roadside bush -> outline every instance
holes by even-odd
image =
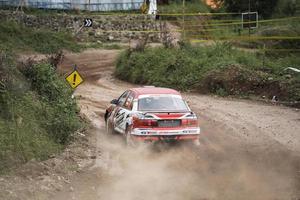
[[[254,10],[261,14],[264,18],[272,16],[272,15],[279,0],[253,0],[249,3],[251,3],[251,10]],[[248,1],[232,0],[214,0],[217,2],[223,2],[224,6],[225,7],[227,12],[239,12],[239,13],[248,11]]]
[[[57,153],[70,141],[72,134],[82,126],[79,118],[77,115],[78,109],[75,102],[71,97],[72,92],[70,88],[61,77],[59,77],[52,66],[46,63],[34,64],[26,65],[26,67],[17,68],[13,60],[15,56],[3,51],[0,55],[0,78],[2,87],[0,94],[0,166],[0,172],[16,167],[32,159],[42,160],[48,158],[49,155]]]
[[[121,79],[140,84],[150,84],[158,86],[171,87],[183,90],[192,90],[204,93],[214,93],[222,96],[231,95],[240,95],[244,96],[251,95],[259,95],[271,97],[274,95],[278,96],[280,100],[299,101],[300,99],[299,93],[295,94],[294,92],[298,92],[300,80],[297,75],[289,75],[285,68],[290,67],[297,67],[300,61],[299,57],[295,56],[281,57],[283,58],[266,57],[264,63],[261,54],[251,52],[247,52],[235,49],[229,43],[217,43],[217,44],[205,47],[194,47],[190,45],[184,45],[180,48],[176,49],[164,48],[149,48],[142,52],[125,52],[121,54],[118,60],[115,75]]]
[[[55,140],[56,142],[64,144],[68,142],[70,136],[75,130],[79,128],[79,125],[76,113],[79,111],[76,106],[75,101],[71,99],[72,92],[73,92],[63,79],[63,77],[59,77],[56,72],[53,66],[46,63],[39,64],[34,64],[30,66],[26,66],[22,71],[26,78],[30,81],[31,89],[37,93],[43,101],[43,104],[42,104],[45,116],[45,123],[42,124]]]
[[[48,158],[49,155],[59,152],[63,146],[55,141],[41,123],[46,120],[43,116],[42,103],[33,93],[27,92],[24,96],[14,95],[12,94],[5,100],[10,101],[9,110],[11,114],[10,119],[4,118],[0,118],[0,162],[1,160],[0,172],[15,167],[32,159],[42,160]]]
[[[298,8],[299,10],[300,2],[299,0],[278,0],[278,2],[273,13],[273,17],[293,16],[296,15],[297,11]]]
[[[190,0],[185,2],[185,12],[190,13],[205,12],[209,12],[209,6],[207,6],[204,2],[197,0]],[[174,1],[170,1],[168,4],[158,5],[158,10],[162,13],[181,13],[182,11],[182,1],[178,0],[172,0]]]
[[[272,37],[276,36],[281,37],[299,37],[300,35],[300,23],[296,21],[292,21],[288,23],[290,24],[277,25],[262,27],[256,34],[256,35],[266,37]],[[253,41],[249,43],[251,43],[255,46],[260,46],[262,47],[265,43],[266,47],[266,48],[273,49],[297,49],[300,45],[300,44],[299,40],[292,40],[279,39],[275,40],[271,40]]]

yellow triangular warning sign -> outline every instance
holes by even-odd
[[[74,89],[78,86],[83,82],[83,79],[77,70],[74,70],[71,74],[66,77],[67,82],[68,82],[73,89]]]

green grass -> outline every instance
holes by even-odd
[[[11,49],[15,51],[33,51],[43,53],[55,53],[61,49],[65,49],[73,51],[79,51],[81,47],[76,42],[74,38],[70,33],[64,32],[53,32],[49,30],[45,30],[43,29],[39,30],[26,27],[10,21],[0,21],[0,49]]]
[[[201,0],[197,0],[187,1],[185,3],[184,10],[183,7],[182,1],[176,0],[174,1],[169,1],[171,2],[167,5],[158,5],[158,12],[162,14],[160,18],[164,21],[168,21],[180,27],[181,27],[183,18],[182,14],[184,13],[189,14],[194,13],[192,14],[199,13],[206,13],[210,12],[210,10],[208,6],[203,2]],[[185,21],[193,22],[197,23],[199,20],[196,16],[192,15],[185,15],[184,17]]]
[[[178,49],[158,48],[149,48],[142,52],[125,52],[119,57],[115,74],[121,79],[140,84],[150,84],[160,86],[176,88],[180,90],[192,90],[204,93],[212,93],[222,95],[236,95],[241,96],[254,95],[271,97],[275,95],[279,96],[280,100],[287,101],[300,101],[300,79],[299,75],[293,74],[291,78],[286,78],[285,67],[299,67],[300,60],[297,55],[292,55],[285,57],[266,57],[264,62],[261,54],[243,51],[233,48],[229,43],[219,43],[214,45],[205,47],[193,47],[189,45],[185,45]]]
[[[185,13],[196,13],[200,12],[202,13],[206,13],[210,12],[210,10],[208,6],[200,0],[194,0],[190,1],[186,1],[185,6]],[[170,5],[159,5],[158,8],[159,12],[162,13],[176,13],[181,14],[183,11],[183,6],[182,1],[176,0],[177,1],[172,1],[168,4]]]
[[[93,42],[89,43],[86,43],[82,44],[84,47],[85,48],[103,49],[109,49],[107,50],[114,49],[120,49],[124,48],[123,46],[117,43],[104,43]]]
[[[47,63],[35,64],[30,63],[24,66],[17,66],[14,60],[15,57],[11,53],[0,51],[0,78],[1,82],[0,95],[0,164],[0,173],[11,170],[32,159],[41,160],[47,159],[51,154],[55,154],[61,151],[64,147],[72,138],[73,133],[83,126],[77,114],[78,110],[75,100],[71,99],[72,91],[63,78],[58,76],[53,66]]]

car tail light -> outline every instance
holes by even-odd
[[[193,126],[191,127],[199,126],[198,120],[196,119],[182,119],[182,125],[185,126]]]
[[[147,119],[133,118],[133,128],[142,128],[157,127],[157,124],[158,126],[157,120],[151,119]]]

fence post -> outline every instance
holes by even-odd
[[[248,23],[248,28],[249,34],[248,32],[250,38],[251,35],[251,28],[249,27],[251,27],[250,23],[250,19],[251,5],[251,0],[248,0],[248,21],[249,25]]]
[[[183,31],[182,29],[183,33],[183,39],[185,42],[185,0],[183,0],[182,4],[183,2],[182,7],[182,27]]]
[[[25,0],[19,0],[19,3],[17,7],[16,12],[20,11],[19,10],[19,8],[22,13],[23,11],[23,6],[25,5],[25,1],[24,3]]]
[[[265,67],[265,61],[266,49],[266,45],[264,43],[263,48],[263,67]]]

